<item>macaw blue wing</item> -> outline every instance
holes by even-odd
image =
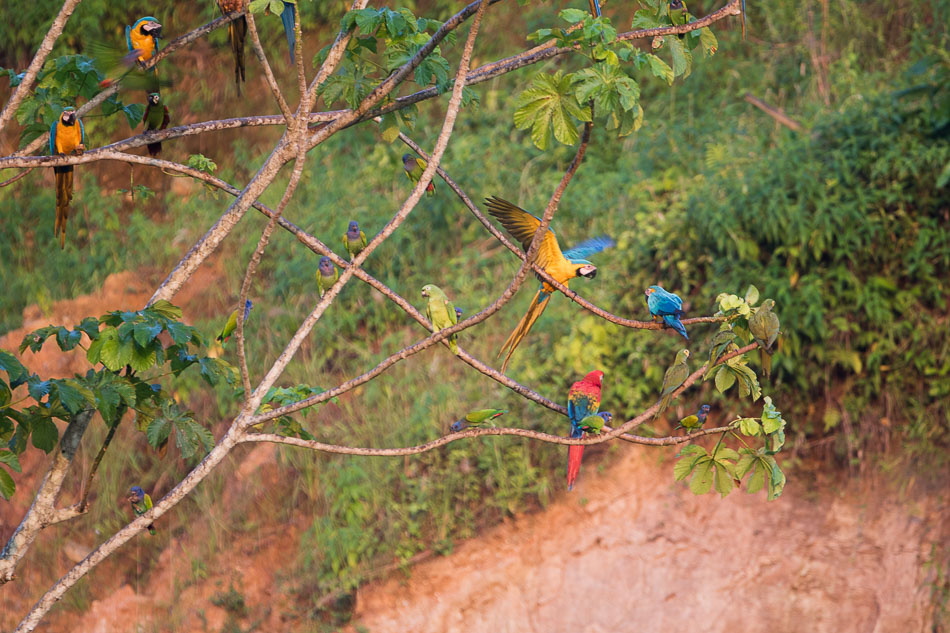
[[[126,39],[127,43],[127,48],[130,52],[134,50],[131,40],[131,26],[126,25],[125,30]]]
[[[80,143],[85,146],[85,135],[84,126],[81,120],[77,116],[77,121],[79,125],[81,134],[81,138]]]
[[[52,124],[50,129],[49,144],[50,154],[51,156],[56,154],[55,144],[56,138],[56,133],[58,122],[58,120]]]
[[[563,253],[566,259],[573,260],[585,259],[590,255],[604,250],[615,245],[615,243],[608,235],[602,235],[584,241]]]
[[[600,6],[598,0],[588,0],[591,8],[591,13],[599,17],[601,16],[601,11]]]
[[[281,14],[281,18],[289,48],[291,65],[295,62],[295,3],[283,1],[284,8]]]

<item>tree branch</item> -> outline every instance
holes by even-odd
[[[286,124],[290,126],[294,115],[291,111],[277,82],[260,41],[253,13],[247,11],[246,18],[249,32],[251,36],[252,46],[256,56],[263,67],[266,81],[284,117]]]
[[[790,117],[781,109],[771,106],[750,93],[745,93],[744,100],[758,108],[770,116],[779,123],[796,132],[802,132],[802,124]]]

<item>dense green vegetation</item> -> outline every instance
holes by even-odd
[[[742,43],[735,28],[718,30],[719,54],[696,64],[688,81],[672,86],[644,80],[640,101],[647,113],[643,129],[622,140],[601,128],[554,221],[559,237],[568,244],[598,233],[613,234],[618,246],[595,257],[601,273],[574,286],[580,293],[617,314],[645,318],[642,289],[653,282],[682,291],[693,315],[711,314],[720,291],[743,293],[751,282],[776,300],[784,331],[769,390],[790,424],[790,436],[837,434],[840,457],[853,459],[862,445],[878,448],[883,437],[896,438],[899,456],[922,457],[921,467],[946,465],[950,353],[947,323],[950,269],[950,135],[950,44],[947,2],[842,2],[831,6],[826,35],[830,61],[823,70],[811,58],[821,19],[800,3],[782,1],[762,11],[750,2],[750,38]],[[194,505],[212,511],[211,538],[191,555],[198,580],[229,531],[253,533],[264,520],[249,508],[272,503],[275,517],[304,524],[297,566],[287,588],[300,594],[303,612],[329,590],[349,590],[374,568],[430,548],[440,552],[502,516],[544,505],[561,484],[564,449],[508,438],[459,443],[410,459],[355,459],[281,450],[279,489],[252,489],[225,508],[213,507],[229,476],[218,472],[198,490]],[[166,271],[219,214],[227,199],[195,187],[184,197],[149,179],[158,196],[131,202],[115,189],[129,186],[124,165],[120,179],[104,170],[77,168],[78,189],[68,248],[60,252],[48,238],[54,199],[37,174],[0,193],[0,214],[8,227],[0,244],[0,274],[8,285],[0,309],[0,332],[16,327],[23,307],[91,291],[116,269]],[[401,446],[428,440],[470,408],[508,407],[510,424],[559,432],[564,422],[462,367],[439,347],[400,364],[375,381],[302,419],[317,438],[360,446]],[[627,330],[601,322],[558,295],[513,360],[511,376],[560,401],[573,378],[596,366],[606,371],[604,408],[629,417],[651,403],[679,341],[671,335]],[[374,254],[365,268],[418,305],[421,285],[438,282],[469,314],[491,301],[517,265],[438,181],[436,197],[423,201],[400,231]],[[367,124],[316,148],[288,217],[336,248],[350,216],[358,218],[369,236],[384,224],[409,190],[398,160],[404,147],[380,143],[377,130]],[[479,104],[462,115],[443,167],[476,199],[500,194],[532,210],[542,209],[572,151],[564,146],[543,154],[512,124],[516,92],[513,79],[478,86]],[[384,299],[354,280],[320,323],[282,383],[329,387],[424,334]],[[292,236],[278,233],[261,267],[251,322],[257,338],[248,346],[258,374],[315,301],[314,258]],[[185,463],[154,458],[141,440],[121,436],[133,464],[102,464],[100,496],[119,495],[129,481],[157,481],[166,471],[180,477]],[[181,159],[199,150],[216,161],[225,180],[245,180],[261,158],[252,134],[225,146],[165,150]],[[459,343],[481,358],[490,359],[525,308],[522,296],[495,319],[464,333]],[[175,396],[208,420],[223,420],[238,407],[226,388],[210,398],[197,375],[182,374]],[[223,251],[221,261],[247,261],[264,222],[260,216],[249,216]],[[756,413],[746,402],[717,395],[709,384],[682,406],[709,401],[718,420]],[[791,132],[741,100],[747,90],[786,110],[805,125],[805,133]],[[203,300],[222,309],[234,302],[244,266],[234,266]],[[112,508],[98,505],[70,529],[112,531],[126,520]],[[523,33],[550,25],[551,6],[526,7]],[[214,101],[209,89],[173,97],[172,110],[187,110]],[[113,138],[128,130],[115,120],[87,121],[87,134]],[[440,105],[422,109],[416,141],[431,141]],[[210,335],[222,316],[185,310],[185,319]],[[197,508],[185,505],[169,521],[168,535],[186,524]],[[690,335],[703,351],[714,328],[695,326]],[[18,56],[28,40],[5,37],[5,53]],[[489,53],[514,50],[510,42],[485,42]],[[275,203],[277,186],[264,199]],[[521,71],[524,85],[534,71]]]

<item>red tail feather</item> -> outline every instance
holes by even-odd
[[[570,445],[568,449],[568,463],[567,478],[568,490],[571,491],[577,479],[580,470],[584,446],[580,445]]]

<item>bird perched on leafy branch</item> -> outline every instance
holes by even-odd
[[[688,340],[688,336],[685,327],[679,319],[686,314],[682,309],[682,299],[677,295],[669,292],[654,284],[645,290],[646,301],[653,320],[661,319],[666,324]]]
[[[404,169],[408,178],[414,185],[419,182],[427,165],[427,161],[406,152],[402,158]],[[426,187],[427,197],[433,196],[435,191],[434,182],[430,180]]]
[[[603,371],[596,370],[588,373],[582,380],[573,383],[569,391],[567,408],[571,427],[570,438],[583,438],[585,433],[585,427],[590,428],[598,423],[588,419],[592,416],[601,419],[600,427],[603,427],[603,418],[597,417],[600,402]],[[572,490],[579,474],[584,447],[583,445],[569,445],[568,452],[567,482],[569,491]]]
[[[351,260],[365,248],[367,244],[366,236],[359,226],[358,221],[352,220],[349,224],[347,232],[342,237],[345,249],[350,255]]]
[[[674,427],[674,431],[680,428],[686,429],[687,433],[700,429],[705,424],[710,407],[708,404],[701,405],[696,414],[689,415],[681,419],[676,427]]]
[[[248,27],[245,15],[241,16],[228,23],[228,37],[234,59],[235,69],[235,80],[238,96],[241,96],[241,82],[246,80],[245,49],[245,44]],[[245,11],[245,0],[216,0],[222,14]]]
[[[673,363],[666,371],[664,376],[659,407],[657,411],[654,415],[654,419],[667,409],[672,399],[674,392],[685,382],[689,375],[689,368],[687,363],[690,353],[688,349],[683,349],[678,352]]]
[[[760,347],[760,360],[766,377],[770,377],[772,348],[780,332],[780,322],[778,317],[772,310],[775,303],[773,299],[766,299],[748,319],[749,330],[753,337]]]
[[[421,295],[428,299],[426,307],[426,314],[434,328],[435,333],[458,323],[458,315],[451,301],[439,287],[433,284],[428,284],[422,287]],[[458,355],[457,334],[453,334],[446,340],[453,354]]]
[[[146,132],[159,130],[163,130],[168,126],[170,119],[168,108],[161,103],[161,97],[158,92],[154,92],[148,95],[146,108],[142,119]],[[158,156],[161,152],[162,147],[161,142],[156,142],[147,144],[147,149],[150,156]]]
[[[63,110],[58,120],[53,123],[50,129],[49,142],[50,155],[60,155],[81,154],[85,149],[85,139],[83,122],[78,118],[74,107],[68,107]],[[74,169],[73,165],[54,166],[56,190],[56,212],[54,228],[54,236],[60,236],[61,248],[65,246],[66,223],[68,219],[71,202],[73,195],[73,183]]]
[[[149,495],[139,486],[133,486],[130,490],[129,500],[133,511],[136,516],[140,516],[153,508],[153,503]],[[146,526],[151,536],[157,534],[152,523]]]
[[[549,228],[542,238],[541,244],[534,261],[561,284],[567,285],[575,277],[595,278],[598,268],[584,258],[614,245],[613,239],[605,235],[589,239],[562,253],[555,232]],[[488,212],[499,220],[508,232],[521,244],[524,251],[528,251],[534,235],[541,223],[539,218],[507,201],[497,197],[486,199]],[[506,353],[501,372],[506,371],[511,357],[517,347],[546,308],[547,303],[555,288],[543,280],[527,311],[501,348],[499,355]]]
[[[322,256],[319,261],[318,268],[316,275],[320,296],[323,297],[328,289],[339,279],[339,272],[328,256]]]
[[[216,338],[223,346],[228,340],[235,330],[237,326],[238,311],[236,308],[230,315],[225,325],[220,333]],[[243,318],[246,323],[253,304],[250,300],[246,300],[245,302]]]
[[[470,427],[476,427],[481,426],[502,415],[509,412],[504,410],[490,408],[473,411],[467,414],[461,419],[453,423],[450,427],[451,432],[458,432]]]
[[[668,15],[673,26],[684,25],[688,22],[688,12],[685,3],[681,0],[670,0],[668,6]],[[685,34],[677,34],[678,39],[683,39]]]

